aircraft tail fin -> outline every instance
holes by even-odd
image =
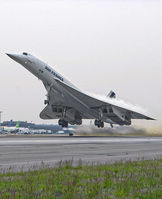
[[[113,99],[114,98],[115,100],[116,96],[115,92],[111,90],[107,96],[108,97]]]
[[[18,121],[16,125],[16,128],[19,128],[20,122]]]

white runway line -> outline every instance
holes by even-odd
[[[0,141],[0,145],[15,144],[82,144],[86,143],[84,144],[90,143],[88,144],[106,143],[133,143],[150,142],[162,142],[162,138],[102,138],[104,139],[98,138],[82,138],[68,139],[64,138],[56,139],[55,138],[51,139],[52,138],[47,139],[47,138],[43,140],[44,139],[26,139],[20,138],[22,139],[14,140],[16,139],[10,140],[5,140],[7,139],[1,140]],[[11,137],[10,139],[12,139]]]

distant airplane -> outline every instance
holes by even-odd
[[[43,102],[47,105],[40,114],[40,118],[45,119],[59,119],[57,123],[63,127],[68,127],[68,122],[72,125],[82,125],[82,119],[94,119],[95,126],[103,128],[105,123],[110,123],[111,127],[113,127],[113,124],[124,125],[131,125],[131,119],[139,119],[154,120],[154,119],[133,110],[129,108],[125,108],[121,105],[117,105],[115,101],[116,95],[112,90],[108,95],[107,100],[103,100],[84,93],[76,87],[64,77],[58,73],[47,64],[35,57],[28,53],[24,52],[21,54],[6,54],[11,58],[23,66],[42,81],[47,91],[47,99]]]
[[[8,126],[4,126],[3,129],[5,131],[9,133],[13,133],[18,131],[19,130],[19,126],[20,122],[18,121],[16,125],[17,126],[10,126],[10,123]]]
[[[24,134],[24,133],[28,134],[30,132],[29,128],[20,127],[20,122],[18,121],[16,125],[17,126],[10,126],[11,124],[8,125],[8,126],[4,126],[2,130],[8,133],[13,133]]]

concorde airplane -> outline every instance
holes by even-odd
[[[140,113],[139,111],[133,110],[131,108],[125,107],[117,103],[116,96],[116,94],[112,91],[108,94],[107,98],[103,99],[98,98],[86,93],[84,93],[76,87],[69,81],[44,62],[35,57],[28,53],[24,52],[21,54],[6,54],[11,58],[23,66],[34,75],[40,79],[43,83],[47,91],[47,99],[43,102],[47,105],[40,114],[40,118],[45,119],[58,119],[58,124],[64,127],[68,127],[68,124],[75,125],[82,125],[82,119],[94,119],[94,124],[99,128],[103,128],[105,123],[109,123],[113,128],[113,124],[124,125],[131,125],[131,119],[141,119],[152,120],[154,119]]]

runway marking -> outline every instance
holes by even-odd
[[[162,138],[102,138],[104,139],[98,138],[100,139],[94,138],[87,138],[89,139],[81,138],[77,139],[69,138],[68,139],[62,138],[57,139],[53,138],[54,139],[48,138],[47,140],[47,138],[43,140],[41,139],[24,139],[22,138],[18,140],[0,140],[0,145],[13,144],[82,144],[86,143],[85,144],[106,143],[133,143],[150,142],[162,142]],[[11,137],[10,139],[12,139]]]

